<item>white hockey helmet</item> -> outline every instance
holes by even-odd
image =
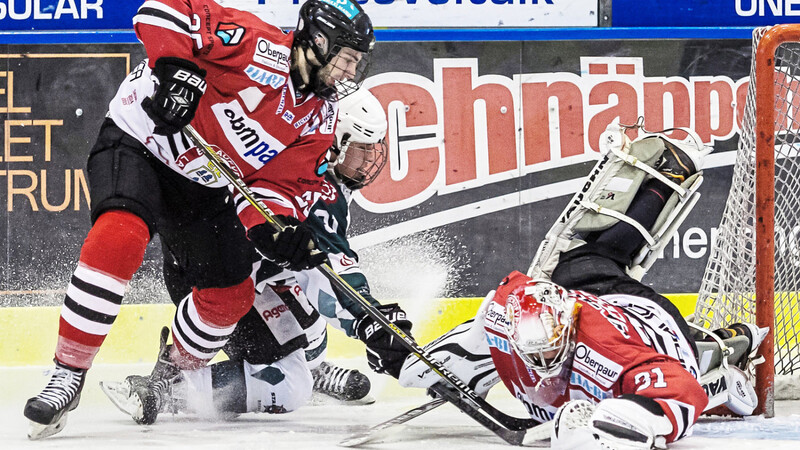
[[[506,332],[511,346],[523,362],[543,379],[559,375],[563,365],[572,354],[574,349],[575,321],[580,305],[570,298],[564,288],[550,281],[533,280],[513,290],[506,303]]]
[[[375,180],[385,164],[387,159],[387,148],[384,140],[387,129],[387,121],[382,105],[366,88],[361,88],[350,95],[340,100],[338,120],[335,132],[335,143],[332,149],[333,159],[330,164],[335,176],[350,189],[360,189]]]

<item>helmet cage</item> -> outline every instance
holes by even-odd
[[[579,306],[574,300],[570,298],[562,287],[548,281],[533,281],[514,291],[507,301],[507,322],[506,331],[511,346],[525,364],[543,379],[559,375],[564,364],[571,356],[574,349],[575,319]]]
[[[333,166],[334,174],[347,187],[352,190],[361,189],[375,180],[386,163],[388,150],[387,146],[383,137],[378,143],[364,143],[353,141],[348,141],[350,135],[345,135],[338,149],[339,153]]]
[[[361,52],[361,57],[356,66],[353,74],[351,78],[335,81],[336,98],[340,100],[358,90],[366,78],[371,65],[371,52]],[[326,61],[326,65],[329,64],[333,67],[342,70],[346,70],[346,64],[342,64],[342,59],[340,53],[343,47],[335,44],[328,56],[330,58]]]
[[[355,91],[365,78],[369,67],[370,55],[375,42],[373,28],[370,20],[359,4],[351,0],[347,4],[353,17],[348,17],[342,10],[323,0],[309,0],[301,6],[298,24],[295,34],[295,40],[302,48],[311,49],[320,65],[312,71],[312,89],[319,96],[330,99],[341,98]],[[337,57],[345,46],[361,53],[361,57],[352,80],[336,80],[336,86],[331,86],[319,78],[319,71],[329,64],[337,65]]]

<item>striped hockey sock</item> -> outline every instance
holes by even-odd
[[[68,286],[61,314],[56,354],[57,361],[74,368],[88,369],[103,342],[119,312],[127,284],[141,264],[150,235],[148,227],[139,217],[124,211],[109,211],[99,217],[90,231],[83,246],[79,263]]]
[[[252,279],[248,278],[237,285],[225,288],[196,289],[179,303],[172,327],[174,345],[170,353],[170,360],[181,369],[195,369],[205,366],[222,348],[226,344],[238,321],[252,306],[255,293]]]

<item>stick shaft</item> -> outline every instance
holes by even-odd
[[[498,410],[489,404],[461,380],[444,367],[442,363],[436,360],[403,331],[390,321],[368,301],[346,282],[326,263],[316,267],[330,282],[333,287],[350,300],[361,305],[366,314],[392,334],[399,338],[400,343],[460,393],[460,398],[467,402],[474,408],[483,410],[504,427],[514,430],[523,430],[534,426],[537,422],[530,419],[522,419],[510,416]],[[269,208],[253,194],[249,187],[243,181],[196,131],[190,124],[183,128],[189,138],[241,195],[279,232],[285,227]]]

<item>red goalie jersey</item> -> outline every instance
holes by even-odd
[[[158,58],[168,56],[190,59],[207,72],[208,89],[201,99],[192,125],[211,144],[217,146],[220,154],[232,168],[276,214],[304,217],[318,199],[335,200],[335,189],[321,176],[326,170],[327,151],[332,143],[338,105],[313,95],[296,93],[290,75],[290,64],[293,36],[263,22],[252,14],[221,6],[212,0],[149,0],[142,5],[134,19],[135,32],[145,47],[148,58],[129,75],[110,104],[110,116],[121,129],[135,137],[166,165],[191,180],[210,187],[222,187],[228,184],[209,164],[208,160],[180,133],[166,137],[153,133],[154,124],[141,108],[142,99],[153,94],[155,85],[150,70]],[[239,216],[248,228],[264,220],[250,205],[237,196]]]
[[[530,281],[529,277],[515,271],[505,278],[497,290],[487,312],[485,325],[492,358],[502,380],[511,393],[523,402],[533,418],[543,421],[552,419],[559,406],[570,400],[586,399],[595,403],[624,394],[636,394],[656,400],[672,423],[674,431],[666,438],[669,443],[687,435],[709,400],[697,380],[698,369],[690,343],[680,333],[671,316],[650,300],[623,294],[599,297],[580,291],[568,291],[580,306],[575,321],[576,328],[574,354],[571,362],[566,362],[559,376],[546,379],[536,388],[541,379],[534,371],[528,368],[510,346],[506,336],[506,305],[516,288]]]

